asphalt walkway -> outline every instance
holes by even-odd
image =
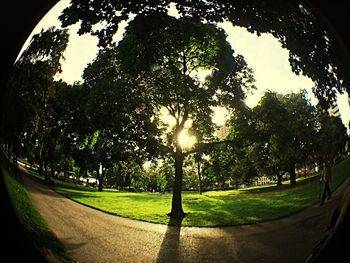
[[[89,262],[209,262],[294,262],[304,262],[313,247],[324,236],[324,232],[329,222],[333,211],[339,203],[344,186],[350,183],[350,178],[333,194],[333,198],[322,207],[314,206],[286,218],[258,224],[228,227],[201,228],[193,227],[177,227],[143,222],[111,215],[79,204],[55,192],[48,187],[39,183],[28,176],[23,176],[23,180],[30,196],[51,229],[63,244],[67,252],[76,260],[82,263]]]

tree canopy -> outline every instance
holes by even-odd
[[[113,35],[117,32],[119,23],[130,18],[130,14],[143,15],[156,12],[165,14],[171,2],[175,4],[180,15],[204,21],[215,22],[230,21],[234,25],[245,27],[251,32],[259,35],[263,33],[271,33],[281,42],[282,46],[289,50],[289,60],[293,71],[297,74],[302,74],[311,78],[315,82],[314,91],[323,108],[327,108],[336,97],[337,92],[349,91],[349,79],[344,71],[342,59],[337,53],[336,44],[332,36],[325,28],[319,20],[310,10],[307,4],[292,0],[280,2],[271,0],[267,1],[254,0],[250,1],[241,0],[229,1],[206,1],[202,0],[196,1],[169,0],[155,1],[148,1],[137,3],[123,0],[117,1],[105,1],[97,0],[91,1],[73,0],[60,17],[63,26],[68,26],[80,21],[81,23],[79,34],[90,33],[99,37],[99,46],[108,46],[112,41]],[[94,25],[102,23],[104,27],[96,29]]]

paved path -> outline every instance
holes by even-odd
[[[315,206],[287,218],[264,223],[243,226],[212,228],[178,227],[148,223],[114,216],[83,206],[60,195],[47,187],[24,175],[23,180],[30,196],[51,229],[63,243],[66,250],[74,259],[80,262],[215,262],[303,262],[312,248],[322,237],[333,210],[338,203],[341,192],[341,188],[334,195],[333,200],[321,207]]]

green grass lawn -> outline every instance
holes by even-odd
[[[267,190],[259,191],[258,187],[250,190],[240,190],[216,191],[206,192],[202,194],[185,192],[183,194],[183,205],[184,211],[188,214],[181,223],[185,226],[223,226],[255,223],[274,219],[286,216],[319,202],[320,184],[318,180],[312,180],[308,182],[294,187],[280,187],[282,188],[271,187]],[[165,224],[169,223],[169,218],[166,214],[170,212],[171,200],[171,193],[164,194],[144,192],[140,193],[122,192],[111,190],[107,190],[100,192],[94,189],[77,186],[57,181],[56,180],[54,189],[58,192],[82,204],[113,214],[140,220]],[[341,184],[347,178],[350,173],[350,159],[348,158],[333,168],[333,180],[331,185],[333,190]]]
[[[50,249],[55,256],[62,262],[74,262],[65,252],[63,247],[56,237],[51,231],[42,217],[38,211],[34,206],[25,189],[21,183],[19,177],[11,176],[5,168],[1,165],[2,172],[4,176],[4,179],[9,196],[17,215],[24,228],[28,231],[37,247],[42,248]]]

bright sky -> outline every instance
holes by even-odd
[[[226,31],[228,37],[227,39],[236,53],[243,55],[249,66],[253,69],[257,88],[253,95],[248,95],[246,103],[252,107],[256,105],[260,99],[264,91],[268,89],[274,91],[285,94],[292,92],[297,92],[301,89],[306,89],[313,104],[316,100],[312,93],[313,82],[308,78],[304,76],[297,76],[291,70],[288,59],[288,50],[282,48],[280,43],[270,34],[263,34],[259,37],[254,34],[248,32],[245,28],[237,27],[233,27],[231,23],[226,22],[218,24]],[[81,76],[86,65],[91,62],[95,58],[98,51],[97,42],[97,37],[86,34],[80,37],[76,33],[79,27],[78,23],[69,28],[69,32],[70,36],[68,45],[64,54],[65,60],[62,64],[63,72],[56,78],[61,78],[68,83],[72,84],[76,81],[82,81]],[[60,28],[60,22],[57,18],[65,7],[69,5],[70,0],[60,0],[39,23],[33,31],[24,46],[24,48],[28,45],[29,41],[33,35],[39,33],[42,29],[46,29],[52,26]],[[338,104],[343,121],[347,128],[347,124],[350,119],[350,110],[348,102],[348,94],[338,96]],[[217,124],[222,125],[225,120],[225,109],[216,109],[213,120]],[[123,22],[114,38],[115,41],[120,40],[122,36],[127,23]],[[173,4],[168,14],[178,16]]]

